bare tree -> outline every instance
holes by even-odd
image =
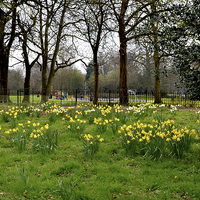
[[[66,39],[69,35],[70,25],[75,23],[68,14],[67,12],[70,6],[73,10],[73,3],[75,4],[76,2],[69,0],[60,0],[44,1],[40,0],[36,8],[39,10],[39,40],[38,47],[40,48],[42,61],[41,60],[42,82],[42,87],[41,96],[42,94],[41,103],[46,102],[50,93],[52,82],[56,72],[60,69],[71,65],[79,61],[79,59],[75,60],[75,58],[71,56],[69,51],[68,57],[61,60],[58,58],[60,46],[68,46],[69,42],[69,37]]]
[[[4,102],[8,101],[8,74],[9,60],[10,52],[13,42],[15,38],[16,23],[17,9],[18,5],[22,2],[17,0],[12,0],[14,1],[2,1],[0,4],[1,4],[0,13],[0,102]]]
[[[24,12],[21,15],[21,19],[19,15],[17,18],[17,20],[19,28],[19,42],[22,43],[22,48],[23,62],[25,66],[25,70],[24,91],[24,97],[23,102],[30,102],[30,84],[31,74],[31,70],[34,65],[38,60],[40,56],[40,55],[38,52],[36,55],[35,50],[34,48],[34,51],[31,47],[31,45],[34,46],[34,44],[32,43],[34,35],[34,30],[33,32],[34,27],[36,24],[36,16],[38,15],[38,11],[35,11],[35,8],[30,7],[30,3],[29,6],[25,5],[21,6],[21,13]],[[30,57],[32,57],[32,61],[30,61]],[[31,52],[34,55],[30,56]]]
[[[78,16],[76,13],[76,17],[84,19],[80,23],[76,25],[76,29],[79,34],[80,32],[80,38],[85,41],[89,43],[93,53],[93,57],[94,77],[94,95],[93,104],[96,105],[98,104],[99,86],[99,70],[98,53],[100,45],[101,42],[104,35],[103,34],[104,26],[107,19],[107,11],[108,11],[106,6],[108,1],[104,0],[97,0],[91,1],[85,0],[80,2],[81,4],[81,9],[79,9]]]
[[[158,0],[148,0],[144,1],[138,0],[123,0],[119,2],[118,0],[110,0],[110,1],[115,18],[116,26],[118,29],[119,38],[120,44],[120,75],[120,104],[127,104],[128,102],[128,96],[127,73],[127,43],[132,40],[140,38],[140,37],[152,34],[152,27],[145,29],[147,30],[141,29],[142,25],[148,21],[150,17],[155,15],[157,13],[165,11],[166,9],[161,6],[159,10],[154,9],[150,9],[153,8],[152,6],[156,5],[156,2],[159,2],[161,5],[166,3],[167,2],[162,2]],[[156,51],[155,53],[155,58],[157,58]],[[155,29],[155,25],[153,28]]]

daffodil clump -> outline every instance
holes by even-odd
[[[67,119],[69,119],[67,122],[67,129],[73,133],[76,133],[76,135],[81,134],[83,134],[84,130],[85,130],[86,120],[80,120],[82,119],[78,118],[78,115],[75,115],[73,119],[73,117],[69,117],[67,114]]]
[[[45,111],[51,108],[49,107],[52,107],[52,104],[49,102],[47,102],[40,105],[40,106],[43,111]]]
[[[95,118],[99,118],[100,117],[105,119],[106,117],[110,112],[109,108],[108,110],[107,107],[101,106],[98,107],[94,105],[94,107],[93,105],[90,109],[84,110],[84,114],[83,115],[85,118],[86,119],[88,120],[89,124],[93,124]]]
[[[65,110],[67,114],[71,117],[73,117],[74,116],[75,108],[72,106],[65,109]]]
[[[92,109],[88,109],[83,111],[83,117],[87,119],[88,119],[89,124],[92,124],[94,122],[94,118],[97,116],[96,109],[95,110],[92,106]]]
[[[68,109],[66,109],[62,107],[55,104],[53,105],[49,108],[49,109],[44,112],[47,114],[56,113],[56,115],[60,115],[61,113],[61,115],[66,113]]]
[[[174,114],[175,115],[178,109],[177,106],[171,105],[170,110],[170,112]]]
[[[114,105],[113,110],[114,108],[115,117],[119,119],[122,124],[126,123],[128,121],[130,112],[129,110],[125,111],[123,110],[121,106],[117,105]]]
[[[190,130],[185,127],[185,128],[178,130],[174,125],[174,120],[168,120],[160,123],[157,121],[153,120],[152,124],[144,124],[139,121],[131,125],[126,125],[121,126],[118,132],[120,135],[121,141],[127,153],[132,154],[138,154],[147,155],[152,158],[155,159],[161,158],[162,156],[166,156],[166,154],[180,158],[184,155],[182,154],[188,151],[193,140],[199,139],[198,135],[197,135],[195,130]]]
[[[7,135],[11,135],[12,139],[11,140],[17,147],[19,152],[23,151],[27,149],[27,143],[29,140],[30,135],[32,130],[34,130],[34,126],[35,127],[39,124],[31,124],[31,121],[26,121],[28,122],[24,124],[20,123],[19,122],[18,127],[11,129],[5,131],[4,133]]]
[[[4,122],[10,122],[14,120],[17,121],[15,120],[25,119],[25,117],[30,116],[34,117],[35,116],[40,117],[42,110],[41,111],[41,106],[35,106],[37,107],[31,106],[19,106],[21,107],[15,106],[17,107],[10,107],[12,108],[8,107],[9,108],[5,111],[1,110],[0,113],[1,117]]]
[[[131,115],[135,115],[133,116],[137,119],[135,120],[144,119],[146,116],[151,115],[152,115],[153,111],[155,111],[156,110],[158,106],[150,104],[151,103],[147,103],[145,104],[140,104],[136,106],[129,107],[128,110],[131,114]]]
[[[43,111],[40,107],[31,107],[33,117],[36,116],[34,117],[40,118]]]
[[[102,117],[104,117],[108,119],[109,118],[111,118],[112,114],[112,107],[108,106],[103,106],[105,107],[99,107],[99,108],[101,112]]]
[[[47,124],[43,126],[40,126],[40,123],[31,123],[31,121],[27,121],[27,123],[23,124],[24,123],[19,123],[17,128],[10,129],[4,132],[7,135],[11,135],[12,139],[12,141],[17,147],[19,152],[32,148],[34,152],[39,151],[43,153],[50,153],[56,149],[58,144],[57,132],[52,130],[49,130],[49,125]]]
[[[2,121],[6,122],[6,123],[11,121],[12,120],[16,120],[18,116],[18,111],[19,113],[18,106],[17,108],[13,107],[11,108],[10,108],[7,110],[6,111],[2,110],[1,109],[0,114]]]
[[[102,133],[106,132],[106,129],[107,131],[109,121],[107,119],[103,120],[102,118],[94,118],[94,124],[96,124],[96,129],[98,133]]]
[[[116,134],[119,128],[120,124],[120,119],[116,117],[114,119],[110,119],[109,122],[113,133]]]
[[[159,104],[161,105],[157,105],[157,106],[161,112],[166,111],[168,109],[166,105],[164,104]]]
[[[98,120],[102,122],[103,125],[103,120],[106,124],[106,120],[108,120],[112,119],[113,115],[113,108],[111,106],[105,105],[107,106],[102,106],[100,105],[99,107],[95,106],[93,106],[89,109],[85,109],[82,113],[82,117],[84,117],[84,119],[88,120],[89,124],[92,124],[98,122]]]
[[[90,134],[86,134],[83,136],[82,134],[81,137],[83,140],[83,152],[85,156],[85,157],[92,156],[98,152],[99,150],[100,143],[104,141],[104,139],[99,136],[101,135],[98,135],[95,137]]]
[[[53,105],[52,105],[49,109],[45,111],[45,113],[48,117],[50,123],[53,123],[58,119],[64,116],[67,112],[68,111],[64,108],[60,106],[58,106],[55,104]]]
[[[49,125],[47,124],[44,126],[37,130],[37,133],[33,131],[33,132],[30,136],[31,139],[32,137],[32,141],[33,151],[35,152],[39,151],[43,153],[44,154],[48,153],[49,154],[56,150],[58,147],[58,134],[56,130],[49,130]]]

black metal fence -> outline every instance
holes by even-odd
[[[72,89],[68,90],[51,90],[50,94],[47,98],[49,102],[58,104],[63,105],[71,105],[73,106],[79,104],[93,101],[93,91],[87,90],[79,90]],[[2,103],[19,105],[24,103],[28,103],[33,105],[41,103],[41,90],[33,90],[35,89],[28,90],[20,89],[18,90],[10,90],[2,92],[0,90],[0,102]],[[162,92],[161,97],[162,103],[172,105],[191,106],[200,107],[200,101],[196,100],[191,100],[191,96],[186,94],[182,94],[176,91],[170,92]],[[129,90],[128,92],[129,104],[140,103],[154,103],[155,95],[154,97],[155,91],[135,91]],[[98,100],[99,103],[104,102],[107,104],[119,104],[119,90],[105,90],[103,91],[99,91],[99,95]]]

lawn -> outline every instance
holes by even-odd
[[[0,113],[0,199],[4,200],[17,199],[93,199],[97,200],[114,199],[200,199],[200,159],[199,126],[200,114],[197,108],[187,109],[176,106],[172,106],[145,104],[132,105],[128,107],[121,107],[117,104],[112,107],[107,105],[96,107],[89,103],[80,105],[76,107],[64,107],[50,103],[35,106],[23,105],[19,107],[1,107]]]

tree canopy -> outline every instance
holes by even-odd
[[[161,94],[160,96],[162,73],[174,66],[174,71],[179,77],[187,93],[192,94],[192,99],[200,99],[200,64],[199,60],[200,27],[200,2],[197,0],[174,1],[160,0],[147,0],[143,1],[139,0],[111,0],[107,1],[103,0],[84,1],[60,0],[53,0],[49,1],[39,0],[6,0],[0,2],[0,98],[0,102],[7,101],[8,77],[8,72],[9,62],[12,56],[12,52],[20,52],[15,58],[16,62],[22,62],[26,69],[26,77],[24,81],[24,88],[30,90],[31,76],[31,70],[34,65],[40,66],[42,93],[42,102],[46,102],[56,73],[67,67],[71,66],[81,60],[87,67],[86,81],[94,84],[94,104],[98,103],[99,80],[102,82],[101,88],[113,87],[113,83],[119,91],[120,103],[124,104],[128,103],[128,91],[129,87],[146,87],[143,89],[152,89],[151,85],[154,84],[155,96],[155,103],[161,103]],[[116,81],[106,81],[108,77]],[[136,77],[133,79],[128,81],[128,77]],[[146,86],[143,86],[142,81],[146,82]],[[84,50],[80,53],[80,46]]]

